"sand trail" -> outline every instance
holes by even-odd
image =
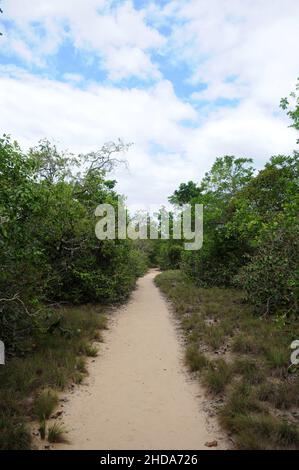
[[[202,406],[207,400],[198,382],[190,378],[183,365],[183,349],[172,314],[167,303],[153,282],[156,272],[152,270],[140,279],[129,303],[112,315],[109,328],[105,333],[98,358],[89,361],[89,375],[84,385],[75,388],[74,393],[65,395],[67,401],[63,405],[62,423],[68,431],[67,436],[69,443],[54,445],[55,449],[107,449],[111,450],[150,449],[162,450],[173,449],[204,449],[207,441],[218,440],[218,448],[226,448],[225,440],[214,419],[208,417]]]

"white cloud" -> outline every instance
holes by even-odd
[[[164,39],[156,30],[147,25],[144,13],[135,9],[131,0],[126,1],[115,6],[113,0],[77,0],[42,2],[38,0],[4,0],[3,5],[6,17],[15,23],[15,31],[11,36],[9,30],[4,40],[7,50],[12,51],[26,61],[41,65],[48,55],[55,54],[65,39],[69,39],[75,47],[86,53],[97,56],[108,70],[110,79],[120,79],[133,76],[141,78],[158,77],[157,66],[152,63],[150,51],[163,45]],[[25,54],[29,47],[32,51],[31,55]]]
[[[292,0],[211,0],[207,1],[197,0],[181,1],[173,0],[168,5],[168,9],[161,10],[160,14],[166,18],[172,26],[172,32],[168,45],[169,51],[176,51],[175,60],[185,62],[191,70],[190,81],[196,88],[196,84],[204,82],[208,85],[207,90],[196,92],[196,99],[200,98],[214,100],[218,98],[240,98],[256,100],[262,106],[276,108],[281,97],[294,87],[299,68],[299,56],[296,50],[299,25],[299,2]]]
[[[123,171],[118,172],[119,190],[127,194],[130,202],[165,203],[167,198],[181,182],[191,179],[199,181],[205,171],[209,169],[216,156],[227,154],[243,155],[252,157],[260,164],[266,160],[274,153],[292,152],[295,141],[295,131],[288,128],[286,120],[281,115],[273,116],[262,110],[254,103],[245,103],[236,108],[214,111],[206,122],[199,126],[198,115],[194,108],[176,97],[170,82],[163,80],[145,90],[134,89],[124,89],[92,83],[84,90],[78,88],[77,84],[59,82],[35,76],[13,67],[1,67],[0,72],[0,133],[9,132],[26,147],[37,143],[40,138],[47,137],[56,141],[62,147],[78,153],[97,149],[106,141],[121,138],[126,142],[136,143],[128,154],[129,172]],[[184,121],[193,121],[193,127],[185,127]]]
[[[252,157],[260,167],[272,154],[290,153],[296,144],[295,131],[287,127],[289,122],[278,107],[280,99],[292,90],[299,70],[299,56],[297,52],[297,39],[299,27],[299,2],[293,0],[171,0],[166,3],[148,2],[143,10],[136,10],[132,1],[92,0],[52,0],[48,2],[37,0],[5,0],[2,5],[6,15],[13,23],[13,28],[7,27],[1,41],[9,53],[13,51],[26,63],[46,66],[37,76],[11,66],[1,67],[0,72],[0,131],[9,132],[25,146],[33,145],[42,137],[54,138],[63,147],[75,152],[84,152],[98,148],[106,141],[121,137],[124,141],[136,143],[128,155],[131,170],[118,172],[119,189],[128,195],[131,202],[164,203],[180,182],[191,179],[198,181],[210,167],[216,156],[227,154]],[[43,77],[49,57],[56,54],[65,39],[70,40],[87,60],[106,68],[111,85],[87,81],[82,77],[80,68],[71,67],[72,73],[62,74],[63,81],[54,81]],[[174,85],[181,85],[173,70],[176,64],[183,65],[191,90],[188,103],[176,97],[173,84],[164,77],[171,62]],[[130,77],[138,78],[144,82],[132,88],[117,87],[117,82]],[[214,105],[219,98],[239,100],[234,107]],[[161,70],[153,60],[153,53],[161,53],[163,64]],[[158,29],[163,25],[164,37]]]
[[[106,56],[104,63],[105,63],[105,68],[109,71],[108,78],[113,81],[118,81],[124,78],[134,76],[144,80],[149,80],[153,78],[161,78],[161,75],[157,67],[151,61],[148,55],[141,49],[134,47],[121,47],[117,48],[112,48]]]

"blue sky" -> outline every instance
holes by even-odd
[[[120,170],[117,175],[120,191],[128,195],[128,201],[134,203],[164,203],[180,182],[192,179],[198,182],[218,155],[231,154],[253,157],[258,168],[274,153],[289,153],[294,149],[296,139],[286,117],[279,109],[279,100],[293,89],[299,72],[299,58],[296,48],[299,26],[299,3],[292,0],[133,0],[50,0],[2,0],[0,51],[0,132],[11,133],[25,148],[34,145],[43,137],[51,138],[62,148],[76,153],[97,149],[105,142],[119,138],[135,144],[127,155],[129,171]]]

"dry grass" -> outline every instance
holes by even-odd
[[[250,306],[246,304],[242,292],[236,290],[215,288],[206,289],[197,287],[179,271],[166,271],[156,277],[156,283],[172,302],[187,341],[186,362],[190,370],[196,374],[212,396],[220,394],[223,399],[223,404],[219,406],[218,415],[223,427],[233,433],[236,446],[241,449],[277,449],[281,448],[292,449],[299,447],[298,419],[299,415],[299,380],[298,371],[294,374],[290,374],[288,368],[290,364],[290,345],[293,340],[299,338],[299,322],[278,322],[273,318],[261,318],[254,315]]]
[[[45,434],[45,421],[52,413],[57,403],[57,396],[54,390],[62,390],[71,382],[80,383],[86,373],[85,356],[96,356],[97,350],[89,343],[101,337],[97,332],[101,329],[106,328],[106,319],[99,307],[89,305],[59,309],[63,316],[63,327],[69,334],[64,336],[58,331],[51,334],[43,334],[31,339],[35,344],[34,352],[24,357],[13,358],[5,366],[0,369],[0,449],[6,450],[29,449],[31,444],[31,435],[27,425],[28,419],[37,417],[40,421],[41,434]]]
[[[58,396],[56,392],[50,389],[47,389],[42,391],[37,397],[35,401],[34,408],[34,414],[36,415],[40,422],[44,421],[45,419],[49,419],[51,415],[57,406],[59,401]]]
[[[48,429],[48,441],[51,443],[57,443],[66,442],[65,434],[65,430],[63,426],[62,427],[59,423],[55,423],[51,425],[50,425]]]

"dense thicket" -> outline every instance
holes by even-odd
[[[7,350],[24,349],[24,341],[35,331],[49,330],[59,323],[56,314],[51,314],[47,305],[64,301],[73,303],[92,302],[112,302],[124,299],[133,288],[136,278],[145,270],[145,259],[130,240],[98,240],[95,235],[95,208],[102,203],[110,203],[117,207],[118,195],[114,190],[115,182],[105,176],[120,160],[116,157],[126,148],[122,143],[105,145],[99,152],[75,157],[58,152],[56,147],[45,140],[25,154],[19,146],[5,135],[0,142],[0,338],[5,341]]]
[[[258,172],[252,168],[252,159],[225,156],[217,159],[211,169],[205,176],[199,185],[191,181],[180,186],[168,200],[176,206],[183,207],[187,203],[191,204],[200,203],[204,205],[204,241],[202,249],[198,251],[176,251],[182,256],[173,263],[169,254],[175,241],[171,239],[166,248],[164,243],[156,253],[162,267],[166,266],[176,268],[178,264],[198,285],[227,287],[238,286],[245,290],[249,300],[260,314],[274,314],[283,315],[298,314],[299,282],[299,217],[299,154],[295,152],[289,156],[280,155],[272,157],[265,167]],[[281,101],[282,108],[288,109],[288,114],[293,120],[292,127],[298,130],[299,98],[292,92],[293,106],[287,98]]]

